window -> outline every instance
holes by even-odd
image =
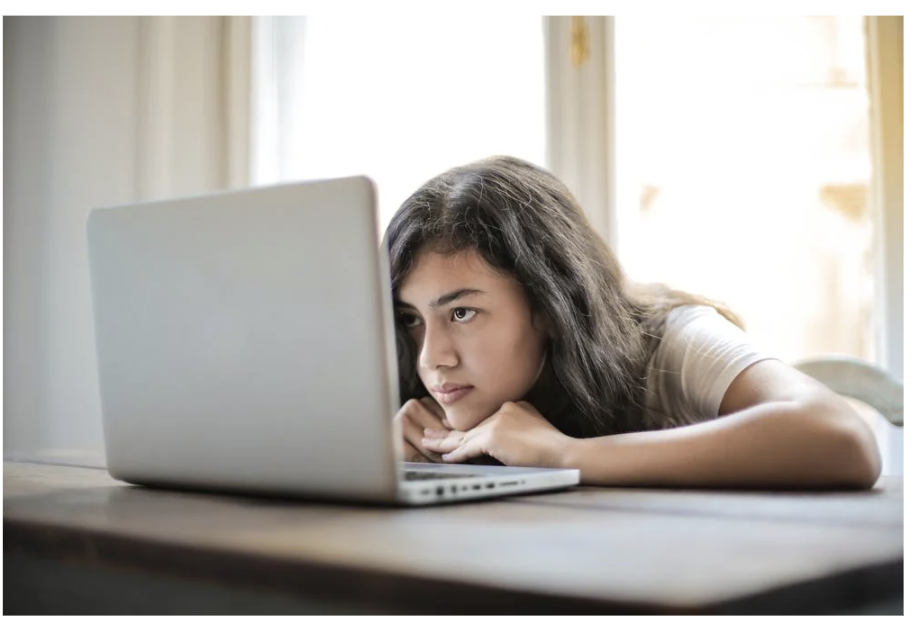
[[[901,223],[901,156],[873,141],[873,108],[879,112],[883,145],[894,144],[901,135],[901,22],[869,23],[872,51],[878,51],[883,93],[869,90],[865,18],[858,16],[792,17],[621,17],[614,20],[616,167],[616,244],[622,264],[635,279],[660,281],[725,302],[742,317],[755,340],[787,362],[828,353],[844,353],[884,364],[901,379],[901,337],[901,236],[886,225]],[[868,409],[860,408],[877,432],[886,473],[902,474],[902,432]],[[882,186],[883,207],[871,206],[875,183]],[[871,154],[885,158],[877,180]]]
[[[871,171],[863,21],[862,17],[772,17],[620,18],[616,19],[617,116],[620,195],[617,203],[622,264],[640,279],[658,280],[726,302],[741,316],[754,336],[788,362],[811,355],[840,352],[874,360],[874,221],[868,199]]]
[[[427,15],[413,21],[393,17],[382,22],[337,16],[297,18],[257,18],[261,98],[265,100],[256,136],[261,138],[255,150],[255,184],[368,173],[377,182],[382,225],[386,224],[401,202],[427,179],[451,167],[494,154],[512,154],[542,165],[545,161],[545,104],[542,19],[537,16],[517,16]]]

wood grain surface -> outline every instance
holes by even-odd
[[[830,612],[902,592],[903,526],[902,479],[884,478],[872,492],[751,492],[580,488],[566,492],[416,509],[393,508],[183,492],[129,486],[109,477],[105,470],[27,462],[4,463],[4,552],[101,567],[114,567],[241,587],[376,603],[393,612],[577,613],[632,612]]]

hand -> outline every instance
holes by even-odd
[[[403,437],[402,459],[405,461],[442,463],[441,454],[426,449],[422,443],[424,429],[431,428],[441,432],[447,432],[452,428],[445,418],[445,412],[438,403],[430,397],[408,400],[398,412],[394,419],[400,425]]]
[[[442,461],[452,463],[460,463],[472,458],[487,454],[507,465],[538,467],[560,467],[563,452],[574,439],[561,433],[540,414],[533,406],[526,402],[507,402],[494,414],[469,431],[464,432],[451,429],[427,428],[420,444],[428,450],[443,454]]]

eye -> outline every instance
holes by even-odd
[[[459,307],[452,309],[452,319],[457,322],[462,322],[460,323],[468,322],[475,317],[478,311],[464,307]]]
[[[417,315],[407,312],[398,312],[398,320],[401,325],[408,329],[418,327],[421,323],[421,319]]]

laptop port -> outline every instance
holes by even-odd
[[[444,495],[444,487],[440,486],[436,488],[436,495],[440,496]]]

